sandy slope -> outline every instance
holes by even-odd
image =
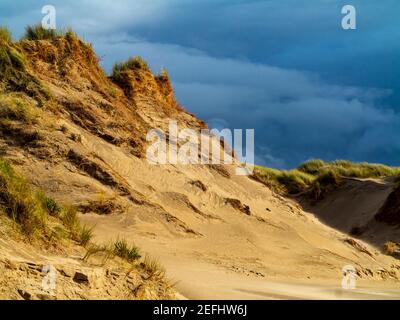
[[[59,201],[89,208],[88,213],[82,215],[82,221],[95,226],[96,242],[106,242],[121,237],[137,242],[145,251],[159,258],[167,267],[167,272],[178,282],[178,289],[189,298],[286,298],[335,298],[342,279],[341,271],[343,266],[350,264],[357,268],[359,275],[359,284],[377,290],[399,286],[400,264],[398,260],[381,254],[377,249],[361,241],[349,242],[349,236],[323,224],[312,214],[305,212],[293,201],[274,194],[263,185],[247,177],[234,175],[234,166],[224,166],[230,175],[209,166],[154,166],[138,158],[71,123],[61,119],[56,126],[66,125],[70,131],[81,134],[81,143],[65,140],[61,132],[54,132],[51,136],[53,145],[82,154],[86,162],[110,174],[117,185],[112,185],[89,173],[68,159],[59,159],[55,161],[37,160],[18,148],[9,148],[7,157],[35,184],[42,187]],[[94,201],[96,205],[113,204],[112,214],[102,215],[90,210]],[[250,209],[249,215],[242,209],[247,205]],[[299,281],[306,285],[298,286]]]
[[[189,297],[235,298],[256,296],[260,298],[277,297],[307,297],[336,298],[342,277],[341,268],[349,263],[359,270],[361,283],[376,289],[387,286],[396,288],[400,272],[400,264],[392,258],[382,255],[375,249],[359,241],[360,245],[366,248],[366,254],[344,241],[348,236],[322,224],[311,214],[302,211],[295,203],[274,194],[264,186],[246,177],[232,176],[228,179],[204,166],[152,166],[141,160],[126,156],[116,148],[96,139],[84,139],[84,146],[94,152],[125,179],[128,184],[144,195],[146,200],[159,205],[182,222],[178,224],[160,218],[160,214],[147,210],[142,206],[130,208],[126,214],[106,216],[87,214],[82,216],[82,220],[96,225],[96,232],[98,241],[107,241],[120,235],[137,242],[145,250],[158,257],[167,267],[171,276],[179,282],[178,287]],[[249,206],[252,212],[249,216],[225,203],[224,198],[234,198]],[[194,180],[199,180],[208,188],[205,192],[189,183]],[[281,281],[292,283],[306,280],[306,286],[280,285]],[[269,292],[270,284],[275,289]]]
[[[398,228],[375,220],[375,216],[397,184],[393,178],[381,179],[357,179],[347,178],[341,186],[327,195],[324,199],[320,201],[315,205],[304,204],[307,210],[315,214],[321,221],[334,228],[344,232],[349,233],[357,227],[356,236],[373,245],[381,249],[386,241],[400,242],[400,233]]]

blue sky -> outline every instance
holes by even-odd
[[[25,26],[42,20],[41,7],[50,3],[57,8],[58,27],[72,27],[88,41],[92,42],[105,68],[109,70],[114,62],[135,55],[142,55],[156,72],[165,66],[171,75],[178,98],[186,108],[208,122],[211,127],[254,128],[256,139],[256,161],[260,164],[282,168],[293,167],[310,158],[330,160],[342,158],[358,161],[380,162],[400,166],[400,58],[400,4],[398,0],[270,0],[260,1],[226,0],[82,0],[78,1],[2,0],[0,7],[1,24],[9,25],[16,38],[22,34]],[[354,5],[357,11],[357,30],[342,30],[341,25],[341,7],[346,4]]]

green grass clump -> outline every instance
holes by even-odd
[[[123,80],[124,73],[130,70],[146,70],[146,71],[150,70],[148,65],[147,62],[141,57],[137,56],[135,57],[129,58],[127,61],[114,64],[111,77],[116,81]]]
[[[0,118],[8,120],[15,120],[23,122],[27,124],[33,124],[37,123],[38,115],[38,110],[30,104],[27,100],[16,94],[2,94],[0,97]]]
[[[114,248],[113,250],[115,255],[130,262],[132,262],[135,260],[139,259],[141,256],[139,250],[134,244],[130,245],[128,245],[127,241],[124,239],[120,239],[122,240],[117,240],[114,244]]]
[[[306,190],[315,178],[311,175],[296,169],[292,170],[280,170],[268,168],[260,167],[256,167],[255,171],[258,178],[275,191],[279,193],[285,193],[294,194]]]
[[[163,83],[164,82],[169,82],[170,80],[169,74],[167,70],[164,68],[162,68],[161,72],[157,75],[155,77],[156,81]]]
[[[352,163],[348,161],[342,161],[336,161],[328,165],[339,174],[343,176],[349,177],[362,178],[376,178],[388,176],[394,176],[400,174],[400,168],[395,167],[391,167],[384,165],[380,164],[360,163]]]
[[[114,65],[113,71],[117,71],[134,70],[136,69],[149,70],[149,67],[147,63],[143,58],[139,56],[135,56],[135,57],[130,58],[126,61],[125,62],[117,63]]]
[[[278,178],[281,175],[282,171],[277,169],[269,168],[260,166],[255,168],[255,177],[256,177],[260,180],[272,190],[275,192],[280,193],[284,193],[285,189],[283,185],[279,183]]]
[[[41,190],[34,190],[24,178],[16,173],[8,161],[0,159],[0,212],[3,212],[20,226],[22,233],[32,238],[36,235],[43,240],[46,236],[49,241],[54,238],[58,239],[64,237],[77,241],[80,244],[85,246],[89,243],[93,235],[93,228],[81,225],[77,215],[77,210],[73,207],[64,207],[60,205],[52,198],[48,196]]]
[[[326,162],[319,159],[313,159],[305,162],[295,169],[291,170],[282,170],[260,167],[256,167],[255,173],[255,177],[267,185],[273,190],[283,194],[295,194],[307,191],[316,199],[320,199],[328,191],[338,186],[342,182],[342,178],[346,177],[355,178],[380,178],[400,175],[400,167],[390,167],[382,164],[360,163],[356,163],[346,160],[339,160],[331,162]]]
[[[10,45],[6,40],[0,39],[0,74],[5,78],[13,76],[17,76],[19,72],[23,73],[26,72],[25,64],[25,60],[22,54],[15,47]]]
[[[60,30],[58,29],[47,29],[43,28],[42,23],[38,23],[38,24],[25,27],[25,33],[22,39],[35,41],[40,40],[53,40],[64,37],[69,40],[74,39],[79,39],[78,35],[70,28]]]
[[[285,186],[288,193],[293,194],[298,193],[303,191],[313,182],[314,178],[312,175],[303,172],[296,169],[288,171],[282,171],[282,173],[277,178],[279,183]]]
[[[29,40],[53,40],[60,37],[64,36],[65,34],[56,30],[52,29],[45,29],[40,23],[32,26],[27,26],[25,29],[25,34],[23,38]]]
[[[326,164],[323,160],[317,159],[311,159],[313,160],[309,160],[300,165],[297,169],[300,171],[313,175],[318,174],[320,171]]]
[[[49,215],[57,217],[61,212],[62,209],[54,199],[46,195],[43,191],[39,191],[38,193],[38,197],[41,202],[42,207],[46,210]]]
[[[80,228],[79,239],[79,241],[80,245],[85,246],[87,246],[93,237],[93,235],[94,227],[89,227],[85,225]]]
[[[95,255],[100,254],[104,256],[105,260],[107,260],[111,257],[115,257],[116,256],[127,261],[127,262],[132,263],[137,260],[141,258],[140,250],[133,244],[129,245],[125,239],[119,239],[112,243],[106,244],[104,245],[92,244],[87,247],[87,251],[84,260],[88,260],[91,256]],[[91,239],[92,234],[91,229],[87,229],[87,233],[89,234]],[[87,243],[91,240],[89,239]]]
[[[75,240],[78,241],[80,240],[80,235],[81,227],[80,222],[78,217],[78,213],[75,207],[69,206],[68,207],[64,207],[61,209],[60,218],[63,223],[64,226],[68,229],[70,233],[70,237]]]
[[[46,228],[46,218],[47,214],[43,208],[40,200],[36,192],[33,191],[25,179],[15,173],[9,162],[0,159],[0,202],[6,214],[21,226],[22,231],[29,236],[33,235],[37,232]]]
[[[346,160],[338,160],[331,162],[325,162],[322,160],[309,160],[299,166],[298,170],[314,175],[318,175],[320,173],[324,170],[334,171],[335,173],[344,177],[365,178],[377,178],[390,176],[394,176],[400,174],[400,168],[396,167],[391,167],[381,164],[376,164],[363,162],[361,163],[356,163]]]

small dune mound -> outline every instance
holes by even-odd
[[[80,86],[84,85],[105,92],[108,84],[106,75],[99,65],[99,60],[90,44],[83,41],[73,32],[69,31],[65,33],[57,34],[50,33],[45,36],[38,36],[39,40],[33,35],[34,31],[30,31],[18,44],[36,72],[47,73],[48,79],[52,78],[57,79],[61,78],[65,81],[72,85]]]
[[[175,98],[171,82],[167,72],[164,68],[161,73],[154,76],[147,64],[141,57],[133,57],[124,62],[118,63],[114,65],[113,71],[110,79],[123,89],[126,95],[131,98],[140,98],[151,97],[161,102],[163,106],[169,106],[166,110],[174,108],[180,110],[180,107]]]

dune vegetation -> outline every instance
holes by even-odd
[[[36,190],[20,175],[16,172],[8,161],[0,159],[0,202],[1,210],[5,215],[13,220],[20,231],[23,234],[31,239],[39,239],[43,241],[52,241],[56,239],[68,238],[80,242],[88,242],[88,236],[87,227],[81,225],[77,216],[77,211],[72,207],[65,207],[60,205],[52,198],[48,196],[41,190]]]
[[[92,243],[94,228],[81,224],[76,208],[72,206],[65,206],[61,205],[54,199],[45,194],[42,190],[32,188],[25,178],[17,173],[8,161],[0,159],[0,212],[14,222],[17,229],[21,235],[25,236],[30,240],[38,241],[41,243],[50,243],[55,247],[61,245],[63,240],[71,240],[81,246],[87,247],[87,257],[98,252],[106,252],[109,257],[116,256],[130,263],[132,263],[141,258],[140,250],[136,245],[130,244],[124,239],[118,239],[114,242],[106,246],[102,246]]]
[[[296,168],[291,170],[280,170],[258,166],[255,170],[254,177],[268,186],[273,190],[281,194],[288,194],[292,195],[302,193],[306,193],[317,200],[322,197],[324,193],[340,185],[343,178],[380,178],[400,175],[400,168],[396,167],[390,167],[382,164],[360,163],[356,163],[345,160],[339,160],[331,162],[326,162],[319,159],[314,159],[305,162]]]

